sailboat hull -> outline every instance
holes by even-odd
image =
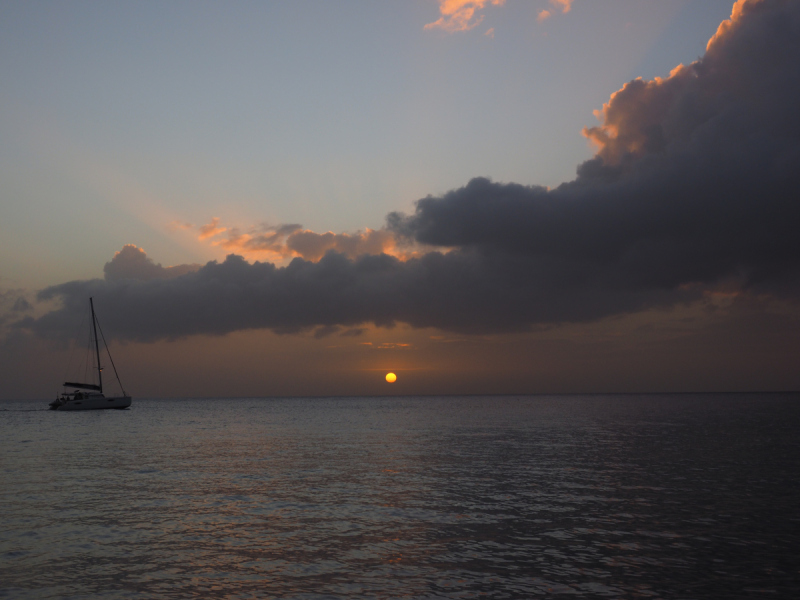
[[[63,411],[86,410],[111,409],[124,409],[131,406],[131,396],[119,396],[117,397],[95,397],[79,399],[70,399],[51,407],[55,410]]]

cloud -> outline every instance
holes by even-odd
[[[327,326],[322,326],[317,328],[314,333],[314,339],[322,339],[338,333],[341,331],[341,327],[334,325],[329,325]]]
[[[394,235],[385,229],[376,230],[370,229],[353,233],[318,233],[305,229],[300,224],[288,224],[273,226],[263,224],[245,231],[237,227],[226,228],[219,225],[219,219],[215,219],[209,224],[199,229],[208,231],[214,229],[216,233],[209,235],[203,233],[197,238],[203,241],[207,240],[229,252],[241,255],[250,259],[266,259],[278,261],[290,258],[299,257],[312,261],[319,261],[327,251],[333,250],[352,258],[365,254],[378,254],[385,253],[403,257],[419,250],[408,247],[399,249]],[[226,237],[219,239],[212,239],[224,233]]]
[[[506,0],[439,0],[439,9],[442,16],[436,21],[425,25],[424,29],[441,29],[448,32],[468,31],[482,22],[484,15],[476,13],[483,10],[486,5],[502,6]]]
[[[549,0],[551,5],[557,9],[561,10],[562,13],[566,13],[570,12],[573,0]]]
[[[287,238],[286,247],[297,255],[306,259],[315,261],[321,259],[327,251],[333,250],[352,258],[365,254],[378,254],[385,253],[390,254],[395,247],[395,237],[385,229],[377,230],[368,229],[364,232],[359,232],[355,234],[335,234],[331,232],[320,234],[307,230],[295,232]]]
[[[21,297],[17,297],[12,306],[11,310],[15,312],[26,312],[32,309],[31,303],[24,297],[20,296]]]
[[[703,58],[654,81],[634,80],[622,87],[597,114],[601,124],[583,132],[598,148],[596,156],[578,167],[576,179],[553,189],[476,178],[460,189],[418,200],[413,214],[391,213],[385,228],[352,235],[308,232],[296,225],[246,233],[225,231],[230,248],[274,248],[297,256],[288,264],[250,263],[235,254],[172,278],[151,276],[162,271],[133,246],[118,253],[121,273],[145,273],[138,277],[108,276],[105,280],[75,281],[41,290],[39,301],[60,300],[61,307],[38,318],[24,317],[16,325],[45,337],[63,337],[74,330],[75,315],[92,295],[103,309],[104,327],[116,337],[143,341],[262,328],[284,333],[310,330],[321,336],[356,330],[364,325],[389,326],[397,322],[463,333],[508,332],[570,322],[578,323],[694,302],[718,311],[738,302],[765,310],[776,301],[797,311],[800,288],[800,202],[800,111],[800,3],[781,0],[746,1],[736,4],[730,22],[720,27]],[[397,258],[386,253],[388,247],[405,243],[445,249]]]
[[[351,328],[340,333],[340,337],[358,337],[364,334],[368,330],[365,328]]]
[[[596,156],[579,167],[577,179],[554,190],[477,179],[445,196],[420,199],[413,215],[390,215],[393,230],[417,241],[438,246],[468,248],[489,256],[499,252],[552,265],[554,272],[583,272],[588,280],[640,290],[651,289],[674,290],[682,286],[737,280],[743,289],[777,289],[796,281],[800,264],[800,238],[793,230],[800,219],[797,191],[800,187],[800,121],[797,110],[800,92],[800,4],[768,0],[738,3],[731,22],[720,29],[704,57],[691,65],[678,67],[665,79],[631,81],[615,94],[598,114],[603,124],[583,132],[600,147]]]
[[[277,226],[262,225],[244,232],[239,227],[225,228],[220,228],[219,233],[227,232],[226,238],[213,241],[213,244],[219,246],[229,252],[237,253],[252,258],[266,258],[274,260],[281,260],[293,254],[285,247],[286,237],[303,228],[298,224],[286,224]]]
[[[199,239],[204,240],[215,236],[227,231],[227,228],[219,226],[220,218],[214,217],[216,218],[212,218],[211,222],[199,228]]]
[[[187,264],[175,266],[165,267],[148,258],[144,250],[132,244],[126,244],[120,251],[116,252],[111,261],[105,264],[104,269],[105,279],[109,281],[120,280],[131,280],[146,281],[175,278],[198,270],[201,266],[197,264]]]
[[[354,260],[331,250],[318,263],[296,258],[284,268],[261,262],[250,263],[232,254],[223,263],[211,262],[197,270],[176,278],[88,280],[70,282],[41,290],[38,301],[61,300],[62,307],[39,318],[25,318],[17,325],[45,337],[68,338],[74,331],[74,322],[90,296],[103,311],[104,329],[114,337],[145,342],[201,334],[219,335],[238,330],[265,328],[281,333],[293,333],[319,327],[356,327],[368,323],[386,327],[402,321],[416,327],[436,327],[454,331],[476,333],[519,330],[532,323],[595,319],[620,310],[637,310],[675,299],[672,295],[660,300],[657,292],[616,289],[585,282],[585,272],[550,273],[551,266],[498,254],[494,256],[471,250],[459,250],[445,254],[434,252],[404,261],[388,255],[364,255]],[[592,303],[580,296],[591,292]],[[692,297],[693,292],[683,292],[684,298]]]
[[[565,14],[571,11],[573,0],[550,0],[550,4],[555,8],[552,8]],[[546,9],[542,9],[538,14],[536,19],[538,23],[541,23],[553,16],[553,10]]]
[[[23,289],[6,289],[0,288],[0,327],[9,322],[15,321],[20,315],[31,311],[33,306],[27,297],[28,292]]]
[[[716,33],[709,41],[707,45],[707,51],[714,45],[719,38],[726,36],[730,29],[734,27],[737,22],[741,19],[745,10],[752,8],[753,5],[759,3],[752,0],[736,0],[733,6],[731,17],[720,24]]]

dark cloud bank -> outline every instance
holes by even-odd
[[[353,259],[331,251],[316,263],[297,258],[284,268],[230,256],[223,262],[167,268],[154,264],[136,247],[127,247],[106,266],[104,280],[76,281],[42,290],[39,299],[61,298],[63,308],[19,324],[44,336],[59,336],[74,329],[75,311],[83,310],[90,295],[101,308],[106,329],[116,337],[143,341],[197,334],[221,334],[240,329],[267,328],[280,332],[372,322],[382,326],[399,322],[465,332],[519,331],[538,324],[584,321],[688,301],[718,285],[747,295],[798,300],[800,258],[800,2],[788,0],[737,2],[732,20],[723,24],[701,60],[677,69],[666,79],[628,82],[603,109],[603,124],[583,132],[601,147],[594,158],[579,166],[576,179],[553,190],[474,179],[461,189],[418,201],[414,215],[389,214],[386,230],[401,239],[444,248],[404,262],[387,255],[366,255]]]

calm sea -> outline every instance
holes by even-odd
[[[530,598],[540,596],[635,598],[800,598],[800,394],[750,395],[550,396],[135,400],[131,410],[60,413],[44,410],[46,402],[0,402],[0,598]]]

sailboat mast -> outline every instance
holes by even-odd
[[[98,338],[97,333],[96,318],[93,305],[93,300],[90,296],[90,302],[92,317],[92,323],[93,327],[94,337],[96,352],[96,357],[98,373],[98,377],[100,392],[102,395],[102,371],[100,363],[100,358]]]

